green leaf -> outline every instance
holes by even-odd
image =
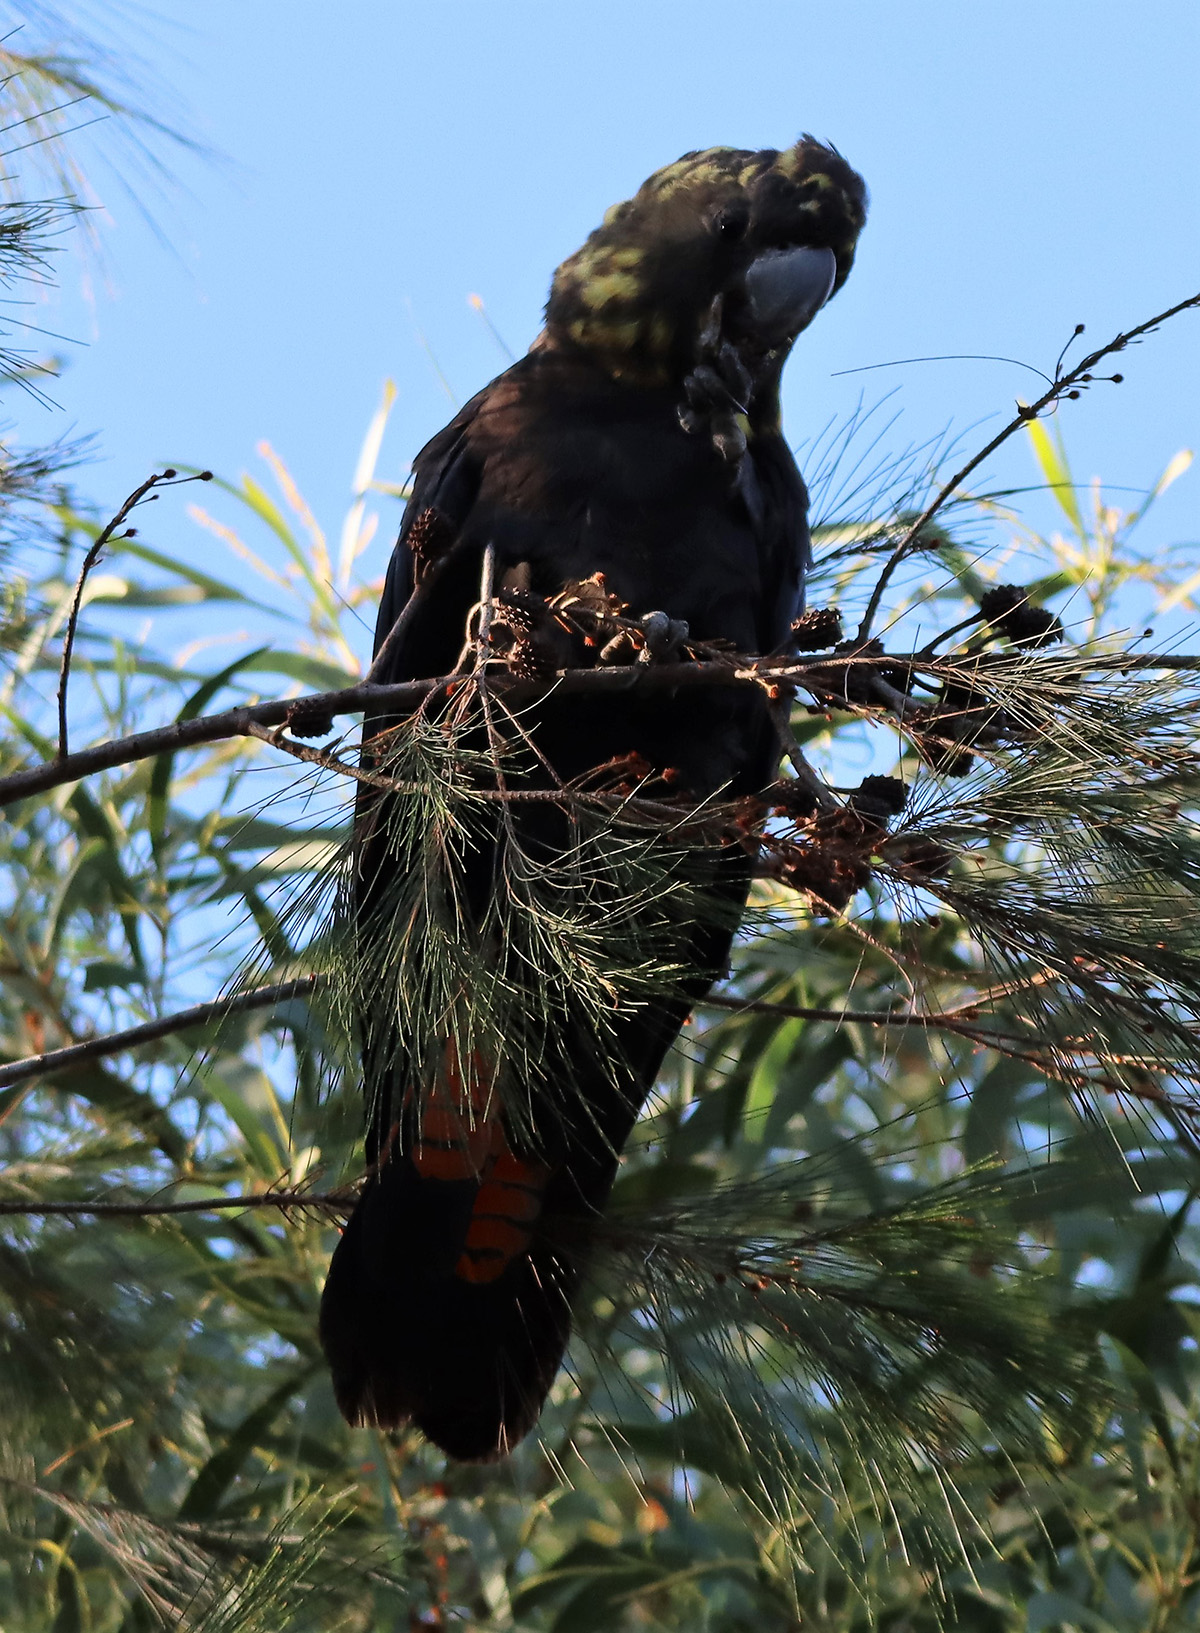
[[[175,753],[171,752],[157,756],[154,760],[149,782],[147,809],[147,822],[154,854],[160,868],[165,865],[165,844],[169,806],[169,791],[174,772]],[[185,703],[176,718],[180,721],[192,719],[204,713],[209,703],[242,669],[262,655],[266,648],[258,647],[234,661],[202,683]]]
[[[160,567],[182,579],[202,592],[201,600],[238,603],[270,614],[276,610],[247,596],[244,591],[197,569],[180,559],[153,549],[138,541],[121,539],[113,541],[112,551],[114,555],[127,554]]]
[[[1026,427],[1038,465],[1062,510],[1077,535],[1086,538],[1086,531],[1076,496],[1076,490],[1059,429],[1056,424],[1052,437],[1045,424],[1041,420],[1033,419],[1026,422]]]
[[[97,959],[86,966],[83,987],[84,992],[109,990],[113,987],[127,987],[141,984],[143,978],[136,969],[130,966]]]
[[[263,1443],[264,1438],[290,1400],[312,1376],[314,1367],[307,1365],[283,1379],[268,1395],[265,1400],[232,1429],[195,1476],[179,1509],[179,1519],[184,1520],[207,1519],[216,1513],[224,1496],[245,1465],[252,1452]]]

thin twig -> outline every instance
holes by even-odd
[[[320,977],[308,976],[203,1004],[110,1034],[0,1065],[0,1088],[49,1074],[84,1061],[101,1059],[228,1016],[283,1003],[297,997],[309,996],[320,983]]]
[[[939,1029],[962,1032],[968,1022],[951,1011],[933,1013],[876,1011],[794,1005],[766,1000],[743,999],[710,995],[701,1001],[700,1007],[715,1007],[737,1013],[751,1013],[775,1015],[779,1017],[834,1022],[840,1024],[865,1024],[888,1027]],[[970,1035],[974,1040],[980,1028],[972,1028]],[[1012,1035],[1013,1041],[1024,1043],[1025,1039]],[[1011,1036],[996,1032],[995,1037]]]
[[[100,532],[87,551],[77,581],[64,637],[57,697],[58,713],[58,761],[67,760],[69,752],[67,703],[71,662],[77,626],[87,579],[106,546],[131,513],[155,487],[180,485],[197,480],[211,480],[211,473],[207,471],[180,478],[172,468],[153,474],[128,496],[118,511]],[[123,537],[132,537],[134,532],[131,528]]]
[[[769,712],[783,755],[792,767],[798,781],[813,797],[821,810],[840,810],[840,802],[805,757],[792,731],[790,722],[793,696],[769,704]]]
[[[647,797],[612,792],[592,791],[568,787],[556,778],[557,786],[551,789],[512,789],[507,786],[498,762],[493,767],[499,787],[489,788],[473,785],[462,790],[462,798],[503,805],[551,804],[563,807],[582,806],[607,810],[618,816],[627,813],[648,817],[672,827],[703,822],[710,827],[720,819],[720,807],[706,813],[702,806],[690,810]],[[252,724],[247,734],[300,760],[389,793],[414,796],[428,791],[423,784],[391,777],[385,773],[365,771],[335,755],[282,737],[280,733]]]
[[[415,582],[412,591],[376,654],[364,678],[367,683],[376,682],[395,652],[417,613],[427,598],[431,589],[441,575],[449,561],[457,557],[458,551],[453,547],[427,567],[419,581]]]
[[[493,769],[498,791],[506,794],[508,790],[502,760],[504,742],[495,723],[487,677],[488,648],[494,607],[496,552],[495,544],[489,540],[484,548],[481,569],[478,628],[475,636],[474,677],[477,694],[484,716]]]
[[[37,1217],[54,1216],[143,1217],[226,1211],[236,1209],[318,1209],[334,1215],[348,1212],[357,1198],[352,1188],[320,1193],[296,1188],[171,1203],[150,1201],[134,1202],[112,1202],[84,1200],[68,1202],[29,1202],[0,1199],[0,1216],[20,1216]]]
[[[485,663],[492,619],[495,582],[496,550],[494,545],[490,540],[484,548],[481,572],[480,595],[480,618],[476,640],[476,667],[481,670]]]
[[[1075,1067],[1022,1036],[993,1029],[985,1025],[973,1025],[956,1017],[954,1010],[935,1013],[891,1013],[793,1005],[764,1000],[743,1000],[709,996],[699,1002],[698,1007],[716,1007],[736,1013],[772,1014],[782,1019],[805,1019],[846,1024],[864,1024],[948,1031],[978,1046],[1027,1063],[1046,1076],[1079,1087],[1090,1087],[1148,1102],[1169,1116],[1183,1139],[1183,1132],[1175,1123],[1184,1110],[1165,1088],[1155,1085],[1136,1085],[1104,1075],[1106,1067],[1134,1064],[1153,1070],[1152,1064],[1123,1057],[1108,1057],[1097,1051],[1079,1050],[1081,1057],[1091,1056],[1096,1068],[1090,1072],[1083,1065]],[[1200,1157],[1200,1147],[1193,1147],[1193,1152]]]
[[[303,762],[315,765],[369,786],[393,792],[403,791],[403,786],[383,773],[369,771],[342,759],[338,755],[284,737],[282,726],[272,730],[253,722],[247,728],[246,734]]]
[[[856,636],[860,642],[867,640],[884,592],[896,568],[908,554],[926,526],[971,473],[1013,435],[1079,384],[1087,384],[1092,370],[1106,358],[1119,352],[1164,322],[1188,309],[1200,306],[1199,292],[1130,330],[1119,334],[1104,346],[1089,354],[1070,372],[1055,379],[1038,400],[1029,406],[1020,406],[1017,415],[961,468],[938,492],[925,510],[909,528],[885,564],[875,585]]]

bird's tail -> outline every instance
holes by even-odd
[[[587,1216],[602,1206],[617,1162],[615,1153],[597,1170],[593,1156],[583,1187],[566,1150],[553,1159],[516,1150],[491,1084],[477,1057],[464,1074],[451,1048],[438,1083],[392,1130],[333,1257],[321,1307],[321,1336],[340,1409],[352,1424],[394,1427],[411,1420],[434,1443],[458,1459],[481,1460],[504,1455],[533,1427],[562,1360],[570,1329],[570,1308],[582,1268]],[[551,1225],[566,1218],[577,1221],[569,1246]]]

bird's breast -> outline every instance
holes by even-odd
[[[688,622],[696,639],[723,637],[748,650],[756,647],[763,600],[778,588],[764,581],[760,531],[745,497],[747,478],[720,458],[709,439],[683,431],[672,392],[605,386],[571,392],[541,390],[519,379],[493,396],[472,427],[471,442],[483,475],[471,529],[493,544],[504,563],[530,562],[532,588],[550,594],[568,580],[603,572],[609,587],[637,613],[660,608]]]

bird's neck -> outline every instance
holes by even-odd
[[[701,359],[694,353],[681,357],[672,357],[639,348],[620,347],[612,337],[594,336],[585,344],[548,326],[539,333],[529,348],[529,355],[551,357],[584,368],[618,388],[661,393],[674,405],[686,401],[686,380]],[[778,434],[781,428],[780,380],[791,346],[749,357],[747,363],[753,384],[746,417],[751,435]]]

